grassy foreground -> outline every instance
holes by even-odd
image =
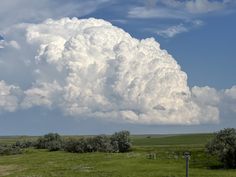
[[[181,177],[185,176],[185,161],[182,156],[183,152],[187,150],[192,152],[192,156],[190,162],[190,177],[236,177],[236,170],[212,169],[219,165],[215,159],[207,156],[204,152],[204,145],[208,139],[213,135],[209,134],[193,134],[191,135],[141,135],[132,136],[133,144],[134,144],[133,151],[128,153],[93,153],[77,154],[62,152],[48,152],[44,150],[26,149],[24,154],[8,156],[0,156],[0,176],[17,177]],[[12,142],[11,137],[6,138],[0,137],[0,142]],[[155,153],[157,157],[156,159],[148,159],[147,155]],[[13,137],[14,140],[20,137]]]

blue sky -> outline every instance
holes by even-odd
[[[93,0],[84,1],[76,0],[70,0],[66,1],[60,0],[44,0],[40,1],[34,0],[11,0],[13,1],[2,0],[0,8],[0,70],[0,79],[9,85],[18,85],[23,93],[29,84],[28,80],[31,80],[30,70],[26,72],[20,68],[21,62],[11,58],[18,56],[25,58],[30,57],[34,51],[29,51],[26,57],[22,46],[15,54],[9,55],[10,47],[17,48],[17,45],[11,41],[16,41],[22,37],[20,29],[13,33],[17,25],[21,24],[39,24],[49,18],[56,20],[64,17],[91,18],[89,17],[103,19],[124,30],[133,37],[139,39],[143,39],[152,37],[160,43],[161,49],[167,50],[173,57],[187,75],[188,85],[190,89],[195,86],[202,87],[206,86],[216,91],[220,101],[217,104],[209,103],[219,109],[219,122],[205,122],[197,124],[177,124],[161,124],[155,123],[151,124],[133,123],[123,121],[117,122],[95,119],[81,119],[75,116],[71,116],[65,115],[61,109],[57,108],[47,109],[40,106],[33,107],[29,109],[18,109],[11,111],[7,111],[0,106],[0,135],[29,134],[43,134],[51,131],[66,134],[88,134],[111,133],[123,129],[127,129],[134,133],[170,133],[203,132],[215,131],[225,127],[235,127],[236,123],[236,89],[232,89],[236,82],[236,34],[236,12],[235,10],[236,4],[234,0],[190,0],[192,1],[178,0]],[[7,59],[12,67],[7,68],[3,64]]]

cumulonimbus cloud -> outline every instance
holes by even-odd
[[[67,115],[79,118],[93,118],[102,119],[110,121],[121,121],[134,123],[155,124],[188,124],[215,123],[219,121],[219,111],[218,106],[220,98],[217,91],[207,87],[203,88],[197,87],[190,89],[187,84],[187,75],[181,69],[174,58],[167,51],[160,49],[160,44],[152,38],[140,40],[131,37],[128,33],[106,21],[92,18],[89,19],[65,18],[58,20],[49,19],[39,24],[31,24],[20,26],[20,31],[25,31],[25,35],[24,42],[22,36],[17,42],[23,50],[25,45],[33,47],[32,48],[30,61],[26,62],[25,67],[32,72],[31,81],[31,85],[22,89],[20,98],[14,97],[8,89],[17,87],[10,85],[7,86],[3,80],[0,85],[1,95],[5,100],[12,100],[16,107],[7,110],[13,111],[17,109],[28,109],[34,106],[43,106],[51,109],[55,108],[59,108]],[[7,105],[7,101],[0,102],[0,107]],[[205,95],[209,95],[210,92],[211,99],[205,99]],[[9,31],[4,35],[11,35]],[[17,33],[16,29],[13,33]]]
[[[19,93],[20,89],[19,88],[13,85],[9,85],[4,82],[5,81],[0,81],[0,112],[3,111],[7,111],[12,112],[16,111],[18,107],[19,101],[18,96],[21,94]]]

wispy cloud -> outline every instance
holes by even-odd
[[[147,4],[147,3],[142,6],[136,6],[131,8],[128,13],[128,17],[133,18],[162,18],[183,19],[189,19],[193,18],[197,16],[203,15],[207,13],[219,12],[224,11],[230,9],[234,4],[235,6],[235,1],[229,0],[220,1],[214,0],[213,1],[207,0],[192,0],[188,1],[168,0],[161,0],[153,1],[155,0],[152,1],[156,3],[150,3],[153,5]]]
[[[156,34],[165,38],[171,38],[179,34],[188,32],[189,31],[196,28],[200,27],[200,26],[204,25],[204,22],[200,20],[192,20],[194,21],[190,21],[188,22],[182,23],[175,25],[171,25],[164,28],[156,29],[151,29],[152,32],[156,33]]]
[[[217,11],[219,11],[227,8],[227,4],[230,2],[226,3],[225,1],[217,1],[201,0],[196,0],[194,1],[188,1],[184,3],[184,6],[188,12],[196,14],[200,14],[212,12]]]
[[[204,24],[203,20],[207,13],[212,15],[217,14],[223,14],[232,12],[233,7],[236,5],[236,1],[230,0],[180,0],[149,0],[142,5],[133,6],[129,10],[127,15],[129,19],[161,19],[160,24],[164,20],[170,24],[160,27],[153,28],[150,30],[160,36],[167,38],[171,38],[181,33],[185,33],[191,30],[201,26]],[[199,18],[201,20],[195,20]]]
[[[128,13],[128,17],[133,18],[155,18],[178,19],[185,19],[188,17],[182,12],[177,10],[165,8],[164,7],[160,8],[152,8],[150,9],[144,6],[145,7],[135,7],[131,8],[129,12]]]
[[[156,33],[161,36],[168,38],[174,37],[176,35],[180,33],[187,32],[189,29],[184,26],[183,24],[178,24],[180,25],[171,26],[166,29],[161,30],[157,30]]]
[[[65,1],[59,0],[58,1],[44,0],[36,1],[38,0],[1,0],[0,7],[0,30],[3,28],[8,27],[15,24],[25,22],[23,23],[32,22],[39,22],[43,21],[48,18],[59,18],[67,16],[70,17],[79,17],[90,14],[110,1],[111,0],[90,0],[86,1],[80,0],[69,0]]]
[[[108,20],[111,21],[113,23],[114,22],[115,23],[126,24],[128,21],[125,19],[111,19],[113,20]]]

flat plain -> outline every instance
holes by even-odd
[[[70,153],[61,151],[53,152],[49,152],[46,150],[39,150],[31,148],[24,150],[23,154],[6,156],[0,156],[0,176],[13,177],[185,177],[185,161],[183,154],[186,150],[191,152],[189,175],[191,177],[236,177],[236,170],[226,170],[222,168],[220,163],[213,157],[207,155],[204,148],[206,143],[214,134],[185,134],[183,135],[135,135],[131,136],[133,146],[131,151],[127,153],[85,153],[81,154],[77,153]],[[13,137],[0,137],[0,144],[12,143],[18,140],[36,139],[36,137],[20,136]],[[157,158],[150,158],[154,156]]]

